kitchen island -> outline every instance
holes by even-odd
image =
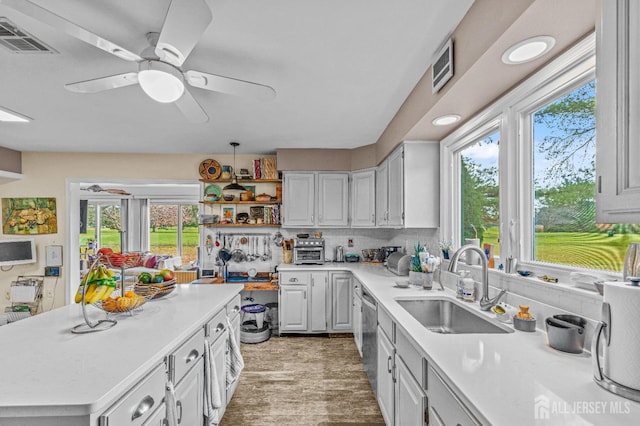
[[[538,318],[537,330],[531,333],[518,331],[501,334],[442,334],[429,331],[399,304],[398,300],[433,298],[446,299],[463,304],[493,322],[497,322],[493,313],[480,311],[478,303],[459,302],[450,288],[440,292],[435,282],[432,290],[424,290],[418,287],[398,288],[394,284],[409,277],[398,277],[380,266],[345,263],[329,263],[322,265],[280,265],[279,272],[306,271],[350,271],[377,303],[379,322],[387,317],[393,324],[392,343],[406,340],[422,360],[417,362],[419,373],[415,378],[426,392],[430,404],[436,399],[436,381],[428,381],[427,376],[442,379],[457,404],[467,410],[469,421],[460,424],[503,425],[564,425],[568,424],[593,425],[636,425],[640,416],[640,404],[609,393],[593,381],[592,358],[589,353],[571,354],[558,351],[549,347],[546,342],[546,333],[541,330],[545,318]],[[383,361],[385,373],[388,367],[386,355]],[[451,424],[445,421],[441,423],[431,418],[433,424]],[[500,325],[513,329],[512,325]]]
[[[238,302],[243,285],[179,285],[170,295],[146,303],[138,313],[111,316],[119,321],[114,327],[105,331],[79,335],[71,333],[71,328],[83,322],[81,305],[69,305],[0,328],[0,358],[2,365],[0,376],[0,425],[32,425],[97,425],[100,415],[149,376],[161,381],[163,391],[165,378],[165,358],[199,332],[218,313],[224,313],[225,305]],[[89,316],[93,320],[104,318],[105,313],[89,305]],[[155,404],[148,410],[156,410],[161,401],[156,398]]]

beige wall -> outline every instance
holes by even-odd
[[[0,271],[0,311],[10,304],[6,296],[12,281],[20,275],[44,275],[44,254],[46,245],[60,245],[72,247],[78,243],[66,241],[67,225],[66,220],[67,214],[66,185],[67,179],[114,180],[130,179],[143,180],[190,180],[197,181],[200,177],[198,171],[199,163],[208,158],[214,159],[222,165],[226,164],[233,165],[233,155],[191,154],[178,155],[152,154],[94,154],[72,153],[43,153],[23,152],[22,157],[22,171],[24,179],[0,185],[0,198],[13,197],[55,197],[57,206],[58,234],[35,235],[38,261],[36,264],[14,266],[10,271]],[[43,303],[44,310],[63,305],[65,300],[66,274],[68,268],[64,264],[61,279],[46,278]],[[256,155],[237,155],[237,169],[250,167]],[[0,238],[10,238],[13,236],[0,234]],[[55,300],[48,295],[55,293]]]
[[[376,160],[376,148],[375,144],[349,149],[300,149],[290,148],[277,150],[277,155],[278,169],[284,171],[344,171],[359,170],[374,167],[379,163]]]

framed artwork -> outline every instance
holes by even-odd
[[[54,234],[58,232],[57,225],[56,198],[2,198],[2,222],[4,234],[24,235],[47,234]]]
[[[235,206],[231,205],[223,205],[222,208],[222,222],[225,223],[234,223],[235,217]]]

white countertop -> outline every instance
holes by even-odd
[[[32,416],[37,413],[49,415],[87,415],[107,408],[115,399],[153,368],[163,361],[163,357],[184,341],[243,289],[243,285],[178,285],[175,291],[166,297],[148,302],[137,312],[113,316],[119,322],[109,330],[86,334],[71,334],[71,327],[84,322],[80,305],[70,305],[4,326],[0,327],[0,417]],[[105,313],[94,307],[88,306],[89,318],[94,321],[105,317]]]
[[[351,263],[330,263],[323,265],[280,265],[278,270],[349,270],[354,274],[392,317],[403,333],[411,338],[427,360],[455,391],[464,403],[483,424],[502,425],[635,425],[640,424],[640,404],[617,396],[601,388],[593,381],[592,358],[588,353],[571,354],[558,351],[546,345],[546,333],[539,330],[532,333],[517,331],[505,334],[439,334],[428,331],[396,302],[396,298],[422,298],[445,297],[456,300],[452,290],[437,291],[438,284],[434,283],[433,290],[428,291],[415,287],[404,289],[395,287],[393,282],[409,278],[396,276],[380,266]],[[479,311],[478,303],[459,302],[470,306],[479,313],[497,322],[492,313]],[[536,415],[536,408],[542,414],[546,406],[549,413],[548,420]],[[543,319],[538,317],[538,327],[542,327]]]

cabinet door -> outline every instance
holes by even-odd
[[[314,211],[315,193],[315,173],[286,173],[284,177],[283,190],[283,200],[284,216],[283,225],[292,227],[301,226],[313,226],[315,223]]]
[[[362,358],[362,302],[360,297],[354,297],[353,310],[353,328],[354,340],[359,353]]]
[[[166,404],[163,402],[142,426],[166,426]]]
[[[375,197],[375,214],[376,226],[386,226],[388,217],[388,161],[386,160],[378,166],[376,170],[375,189],[376,196]]]
[[[408,368],[397,354],[395,358],[396,372],[396,406],[395,415],[396,413],[395,425],[400,426],[410,426],[425,425],[425,415],[427,407],[425,393],[410,372]]]
[[[475,419],[475,418],[444,382],[440,376],[429,366],[428,372],[429,396],[428,400],[429,408],[429,418],[444,425],[479,426],[481,423]]]
[[[211,344],[211,355],[214,361],[218,382],[218,386],[220,390],[222,405],[221,409],[219,411],[219,418],[222,418],[225,410],[227,398],[226,393],[226,367],[228,352],[228,336],[229,330],[225,329],[223,333]],[[197,424],[195,423],[182,423],[186,425],[191,424]]]
[[[349,205],[349,190],[348,173],[318,173],[317,208],[317,226],[336,226],[345,227],[349,225],[348,215]]]
[[[331,274],[331,302],[332,306],[331,321],[331,326],[333,331],[345,331],[349,332],[353,331],[353,292],[352,277],[351,273],[345,272],[335,272]]]
[[[307,301],[308,285],[281,285],[279,293],[279,325],[280,332],[299,331],[308,331],[308,312]]]
[[[640,170],[637,166],[640,161],[640,147],[637,142],[640,137],[640,121],[636,119],[640,113],[640,2],[629,0],[606,1],[606,7],[602,7],[602,23],[598,32],[597,59],[596,64],[597,92],[596,131],[597,135],[596,154],[597,187],[596,196],[596,222],[601,223],[640,223]]]
[[[384,420],[387,425],[393,425],[394,419],[395,380],[395,350],[393,345],[382,329],[378,326],[377,334],[377,399]]]
[[[375,227],[375,209],[376,205],[375,182],[375,170],[367,170],[369,171],[356,172],[352,173],[351,180],[351,195],[350,199],[351,209],[351,227]]]
[[[327,272],[312,272],[310,277],[311,285],[311,297],[310,302],[311,310],[310,315],[311,327],[311,331],[316,332],[322,332],[327,330],[327,286],[328,277]]]
[[[203,423],[203,394],[204,366],[203,360],[201,357],[194,367],[182,380],[175,388],[177,410],[178,420],[178,424],[188,426],[195,425],[199,425]],[[218,369],[218,363],[216,363],[216,369]],[[226,401],[223,398],[223,405]]]
[[[387,226],[402,226],[404,217],[404,191],[403,150],[403,146],[401,148],[391,153],[388,159],[388,211]]]

